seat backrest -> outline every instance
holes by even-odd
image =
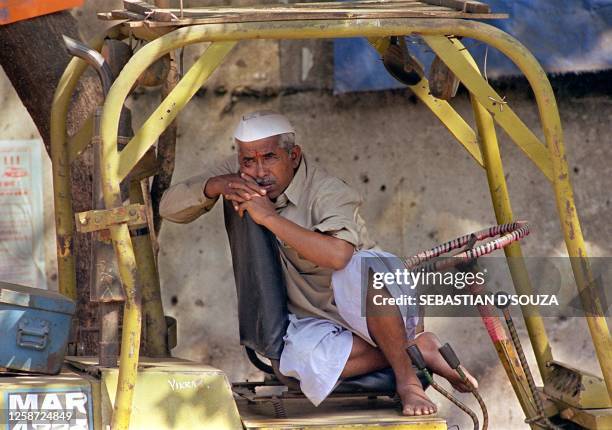
[[[267,229],[255,223],[247,212],[242,219],[234,209],[232,202],[224,200],[224,218],[230,245],[238,302],[239,331],[241,344],[272,360],[279,360],[284,344],[283,340],[288,323],[287,294],[276,237]]]

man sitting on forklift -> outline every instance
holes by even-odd
[[[384,312],[367,307],[366,316],[362,316],[362,264],[368,264],[376,272],[405,269],[400,259],[378,249],[368,236],[364,221],[359,214],[361,199],[358,193],[341,180],[328,174],[309,159],[295,143],[295,131],[286,117],[270,110],[243,115],[234,133],[238,153],[216,165],[205,173],[173,186],[164,193],[160,206],[160,213],[166,220],[187,224],[210,210],[221,195],[230,202],[241,217],[246,211],[254,222],[266,228],[276,236],[286,285],[290,317],[279,369],[283,375],[298,378],[303,393],[316,405],[323,401],[341,379],[365,374],[391,366],[396,378],[396,390],[401,399],[404,415],[428,415],[436,412],[436,405],[426,396],[405,348],[414,342],[418,345],[430,370],[446,378],[459,391],[470,391],[454,370],[450,368],[437,349],[442,345],[433,333],[425,332],[417,335],[418,312],[407,307],[392,306]],[[399,289],[387,284],[386,295],[397,297]],[[476,380],[466,372],[473,385],[477,386]]]

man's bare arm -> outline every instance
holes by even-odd
[[[353,245],[341,239],[314,231],[309,230],[277,214],[271,200],[266,197],[255,196],[249,200],[239,204],[239,210],[241,217],[246,210],[256,223],[266,227],[279,239],[295,249],[305,259],[319,266],[339,270],[347,265],[354,251]]]
[[[215,195],[212,193],[204,194],[205,185],[211,182],[213,178],[234,174],[238,172],[239,166],[237,158],[234,154],[209,167],[202,173],[173,185],[165,192],[161,200],[159,210],[162,217],[170,221],[180,223],[187,223],[193,221],[203,214],[209,211],[215,204],[218,199],[219,194]]]
[[[264,225],[278,237],[292,247],[304,258],[319,266],[339,270],[343,269],[348,263],[351,258],[354,251],[353,245],[348,242],[325,234],[306,229],[278,215],[267,219]]]

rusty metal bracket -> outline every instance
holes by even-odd
[[[131,228],[147,227],[146,206],[139,204],[129,204],[131,205],[104,210],[94,210],[77,213],[75,216],[77,232],[85,233],[108,229],[113,225],[126,223]]]

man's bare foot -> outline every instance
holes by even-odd
[[[405,384],[407,385],[397,387],[397,392],[400,397],[402,404],[402,415],[412,416],[429,415],[437,412],[437,406],[429,399],[420,385],[421,384]]]
[[[448,380],[455,389],[461,392],[471,392],[472,388],[462,380],[457,372],[453,371],[450,375],[446,375]],[[478,383],[476,379],[461,365],[461,368],[469,381],[470,381],[472,386],[477,389],[478,387]]]

